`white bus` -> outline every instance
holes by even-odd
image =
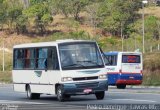
[[[31,43],[29,44],[23,44],[14,46],[13,51],[13,68],[12,72],[14,88],[15,91],[26,92],[29,99],[35,99],[40,98],[40,94],[51,94],[56,95],[59,101],[63,101],[68,98],[72,95],[78,95],[95,94],[96,98],[99,100],[103,99],[105,95],[105,92],[108,88],[107,78],[105,68],[104,62],[98,46],[96,42],[91,41],[79,40],[58,40],[54,42]]]
[[[142,83],[142,79],[143,77],[142,72],[143,68],[142,63],[142,53],[138,52],[105,52],[104,55],[105,55],[104,59],[105,61],[106,69],[108,76],[108,84],[111,85],[115,85],[120,89],[125,89],[126,87],[126,85],[138,85]]]

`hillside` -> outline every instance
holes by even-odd
[[[154,6],[145,8],[145,10],[144,10],[146,14],[151,15],[153,15],[159,18],[160,18],[160,12],[159,14],[160,8],[160,7],[154,7],[156,6],[152,7]]]
[[[91,39],[98,40],[98,41],[103,48],[107,51],[121,51],[121,38],[117,36],[115,37],[110,34],[105,32],[102,28],[98,27],[94,28],[94,27],[86,23],[88,21],[83,22],[83,23],[73,20],[72,17],[67,18],[63,15],[59,14],[53,17],[54,21],[48,26],[47,27],[47,32],[46,32],[42,35],[35,33],[31,31],[33,29],[30,29],[30,32],[23,34],[18,34],[14,32],[15,33],[12,32],[11,34],[6,31],[0,31],[0,44],[2,47],[3,43],[3,39],[5,42],[5,47],[10,49],[11,50],[13,46],[14,45],[24,43],[34,42],[47,41],[59,39],[65,39],[70,38],[77,39],[76,36],[76,35],[81,37],[78,39]],[[137,36],[137,41],[136,41],[132,38],[124,39],[124,51],[133,51],[137,48],[136,47],[141,49],[141,38],[138,37],[139,35],[134,34]],[[149,8],[145,8],[145,14],[148,15],[153,15],[159,18],[160,20],[160,14],[157,12],[160,11],[160,7],[147,7]],[[153,51],[155,47],[155,46],[160,43],[160,40],[153,40],[155,44],[149,41],[146,41],[146,45],[147,51],[150,51],[150,45],[153,45]],[[87,19],[87,13],[80,13],[80,18]],[[108,49],[107,47],[107,50],[104,46],[111,47]],[[141,13],[142,10],[140,9],[139,13]],[[137,45],[135,47],[135,41]],[[131,46],[128,45],[130,44]],[[148,46],[149,44],[149,48]]]
[[[65,18],[65,17],[61,15],[57,15],[55,16],[54,17],[54,22],[51,23],[50,26],[46,27],[48,28],[48,30],[44,35],[40,35],[36,33],[19,34],[15,33],[10,34],[5,31],[0,31],[0,45],[3,45],[3,41],[4,39],[6,49],[7,48],[12,49],[13,45],[25,43],[37,42],[42,41],[51,41],[49,40],[53,38],[53,40],[59,39],[61,39],[61,37],[60,38],[56,38],[57,35],[61,35],[66,35],[72,32],[78,33],[79,32],[83,32],[89,34],[89,36],[96,36],[97,34],[102,35],[102,29],[98,28],[94,29],[94,28],[86,24],[80,24],[79,22],[70,20],[70,18]],[[84,15],[82,12],[81,16],[84,17]],[[55,36],[55,39],[54,38]],[[67,40],[67,37],[66,38]]]

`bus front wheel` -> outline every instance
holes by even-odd
[[[120,89],[125,89],[126,87],[126,85],[120,84],[122,85],[117,85],[117,88]]]
[[[71,95],[69,95],[65,94],[64,97],[66,100],[70,99],[71,97]]]
[[[58,101],[63,102],[64,100],[64,96],[65,96],[63,92],[63,87],[60,85],[59,85],[56,90],[57,97]]]
[[[96,92],[95,95],[97,99],[97,100],[101,100],[104,99],[105,93],[105,91],[100,91],[102,92]]]
[[[30,86],[27,86],[26,93],[27,91],[27,98],[30,99],[39,99],[40,98],[40,94],[38,93],[32,93],[31,90]]]

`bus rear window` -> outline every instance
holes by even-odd
[[[140,55],[122,55],[122,63],[140,63],[141,62],[140,59]]]

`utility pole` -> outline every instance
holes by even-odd
[[[145,34],[144,30],[145,32],[144,25],[144,4],[147,4],[149,2],[147,0],[143,0],[142,3],[142,29],[143,33],[142,31],[143,39],[143,53],[145,53],[145,41],[144,36],[145,38]]]
[[[122,46],[122,53],[124,49],[123,48],[123,38],[124,40],[123,35],[123,31],[122,22],[121,25],[121,34]]]
[[[135,43],[134,41],[135,45],[135,49],[134,50],[138,49],[137,48],[136,36],[135,38],[135,35],[134,37]]]
[[[5,69],[5,54],[4,56],[5,52],[5,48],[4,43],[4,37],[3,40],[3,73],[5,71],[4,67]]]
[[[2,54],[2,70],[4,73],[5,69],[5,46],[4,45],[5,39],[2,32],[0,32],[0,36],[2,36],[2,46],[1,44],[2,48],[1,46]]]
[[[23,0],[24,8],[28,8],[30,4],[29,1],[30,0]]]

